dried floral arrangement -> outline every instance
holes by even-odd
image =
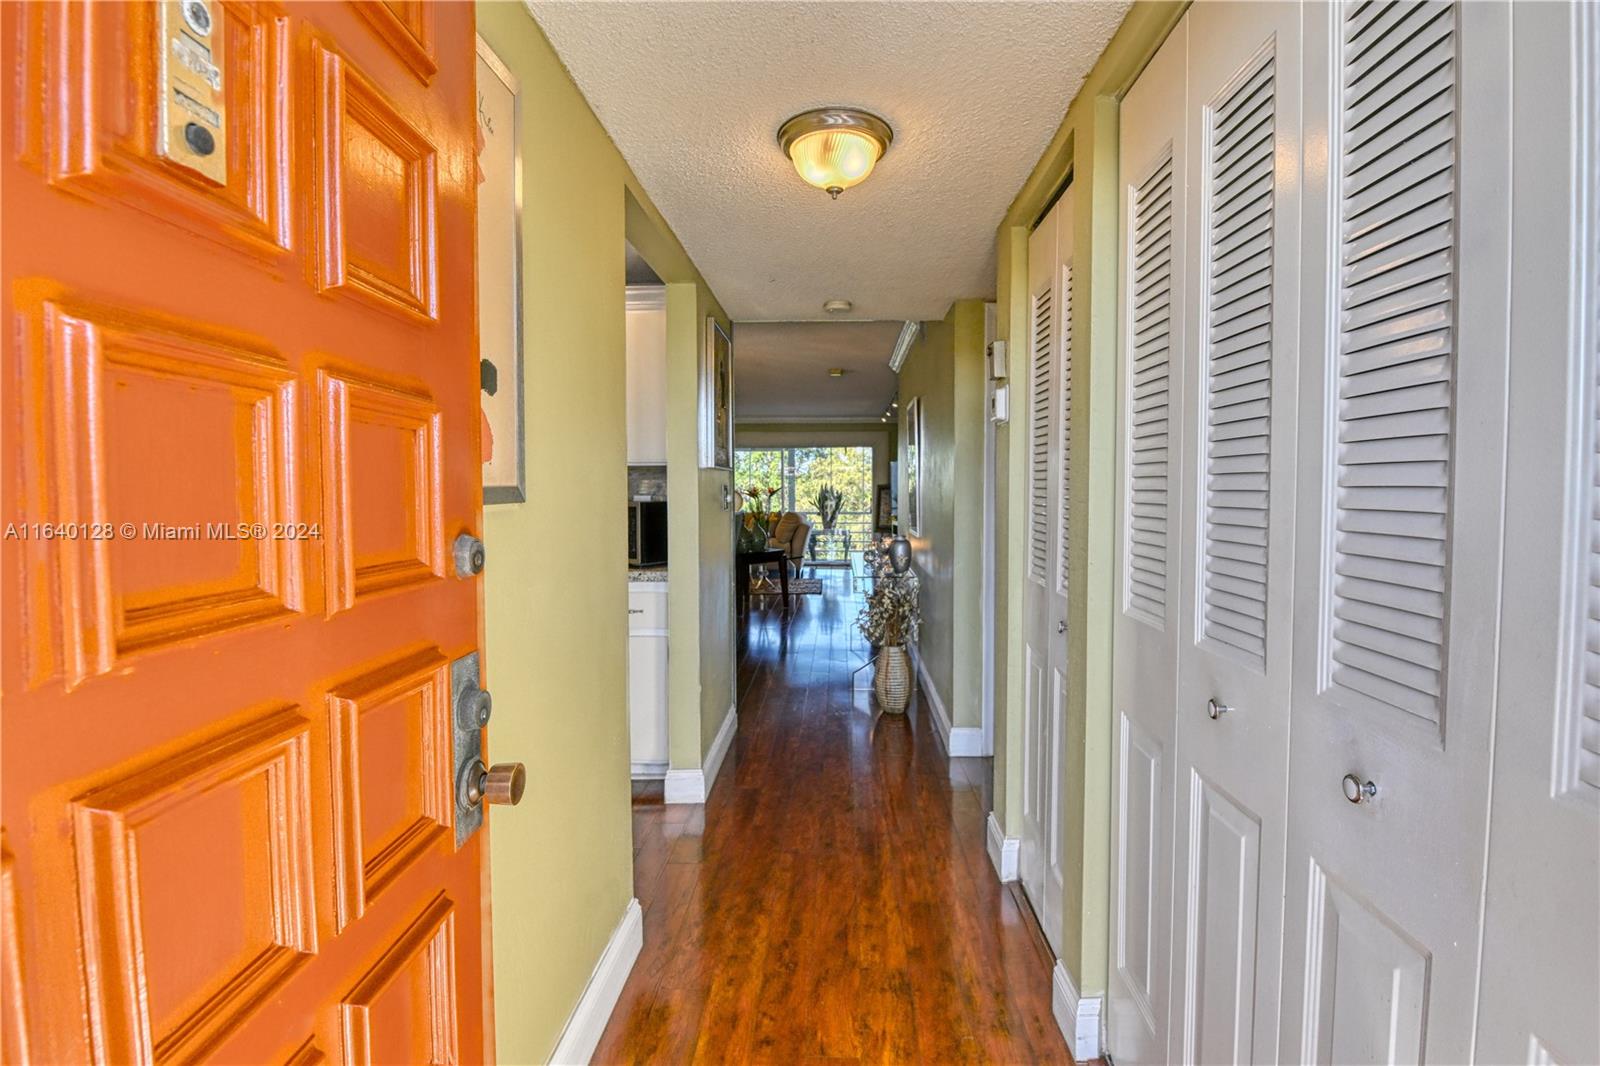
[[[920,628],[920,609],[918,603],[919,582],[914,572],[909,571],[901,575],[891,575],[878,579],[855,623],[867,641],[875,647],[897,646],[916,641]]]

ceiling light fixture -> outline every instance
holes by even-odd
[[[884,120],[867,112],[845,107],[827,107],[804,112],[785,121],[778,131],[778,143],[803,180],[837,199],[841,192],[865,180],[893,141],[893,131]]]
[[[917,338],[921,327],[919,322],[907,320],[903,325],[889,360],[889,365],[892,371],[898,374],[902,368],[911,346]]]
[[[824,302],[823,309],[826,313],[833,314],[837,314],[848,313],[853,309],[853,305],[851,301],[844,299],[831,299]]]
[[[845,376],[846,370],[842,368],[835,367],[828,370],[829,376],[833,378],[841,378]]]

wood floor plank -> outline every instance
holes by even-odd
[[[705,806],[663,805],[659,785],[635,786],[635,890],[644,912],[645,944],[593,1059],[597,1063],[1071,1063],[1050,1011],[1052,955],[1023,896],[995,878],[985,850],[986,815],[992,804],[992,759],[948,758],[918,693],[907,715],[882,715],[852,674],[867,652],[852,624],[860,605],[846,574],[824,574],[824,594],[799,596],[792,616],[782,615],[775,599],[759,601],[742,623],[737,674],[739,730]]]

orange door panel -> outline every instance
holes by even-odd
[[[481,524],[474,242],[474,24],[471,4],[162,2],[1,4],[6,93],[0,194],[4,317],[0,611],[0,1053],[7,1062],[482,1062],[490,1053],[483,833],[457,846],[451,707],[452,665],[480,647],[480,583],[455,576],[449,544]]]

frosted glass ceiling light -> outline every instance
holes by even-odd
[[[830,107],[805,112],[788,119],[778,131],[778,142],[803,180],[837,198],[842,191],[860,183],[868,177],[893,140],[893,131],[883,119],[866,112],[848,108]]]

